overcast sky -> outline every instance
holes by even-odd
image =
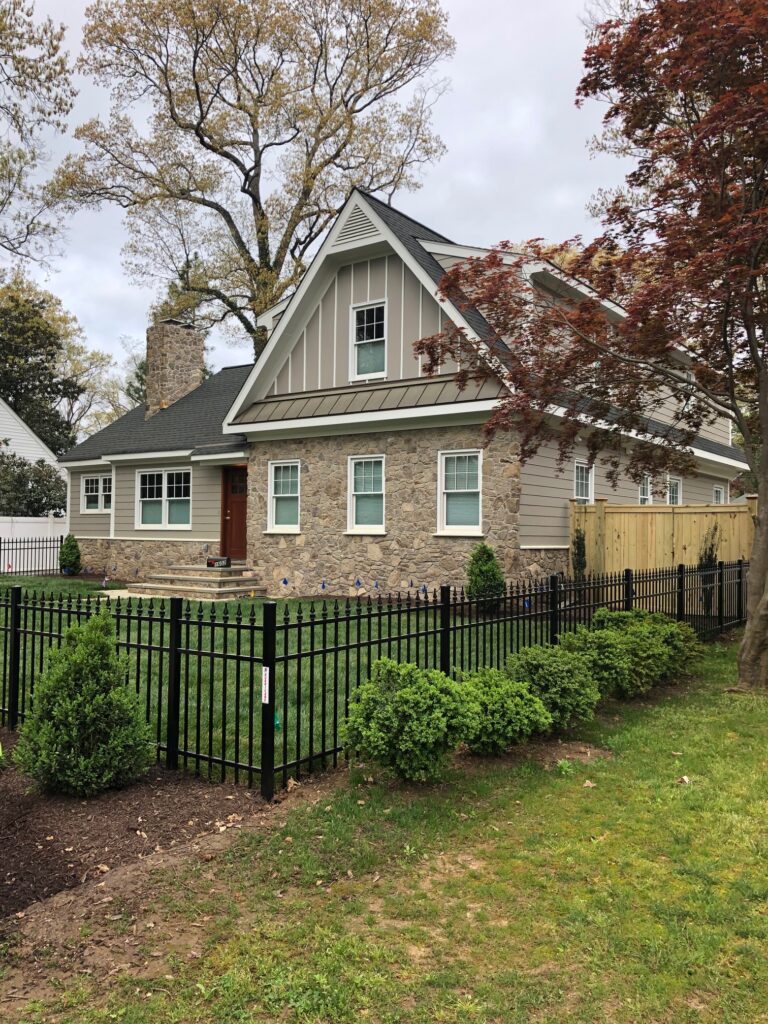
[[[588,142],[598,129],[602,111],[596,104],[577,111],[573,100],[580,73],[585,31],[579,19],[586,0],[443,0],[458,47],[454,59],[443,68],[452,85],[435,110],[435,124],[448,149],[442,161],[425,172],[421,190],[397,196],[393,204],[457,242],[484,244],[542,236],[555,242],[579,233],[591,237],[597,227],[584,208],[595,190],[619,182],[622,168],[614,158],[590,156]],[[124,238],[119,212],[106,208],[100,213],[80,213],[69,222],[62,256],[42,282],[80,319],[89,345],[123,358],[122,335],[142,343],[153,292],[132,282],[122,267],[121,250]],[[77,53],[86,2],[79,0],[37,0],[36,10],[68,25],[69,51]],[[105,93],[84,78],[71,120],[73,125],[108,109]],[[245,337],[240,349],[213,340],[212,361],[215,367],[247,361],[251,344]],[[64,152],[71,142],[57,142],[57,152]]]

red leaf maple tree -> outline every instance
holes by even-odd
[[[485,429],[512,431],[525,461],[545,442],[557,444],[562,462],[571,455],[578,436],[588,445],[591,459],[604,462],[614,483],[621,471],[638,481],[644,476],[696,470],[690,446],[703,428],[721,418],[729,419],[743,439],[744,456],[756,481],[759,499],[748,589],[748,622],[739,655],[740,688],[768,689],[768,165],[768,4],[763,0],[637,0],[622,6],[622,15],[596,24],[590,34],[576,102],[597,99],[607,102],[600,148],[635,159],[622,188],[600,198],[603,233],[587,246],[576,238],[553,247],[534,240],[519,248],[505,242],[482,258],[466,260],[445,271],[439,291],[459,308],[479,308],[490,328],[485,338],[470,337],[454,324],[416,344],[432,371],[448,356],[459,360],[461,382],[491,373],[505,382],[504,396]],[[555,271],[544,288],[541,268]]]

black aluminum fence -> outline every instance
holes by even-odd
[[[126,682],[138,692],[147,721],[152,724],[158,751],[170,768],[184,767],[223,781],[227,777],[253,785],[258,777],[262,794],[270,800],[276,784],[336,764],[341,751],[340,732],[354,689],[369,676],[372,664],[382,656],[452,674],[503,665],[510,653],[537,644],[556,643],[560,634],[590,623],[595,609],[647,609],[689,622],[701,638],[710,638],[744,622],[749,563],[741,561],[704,568],[683,566],[573,580],[558,576],[511,585],[495,600],[472,600],[462,591],[444,585],[439,592],[337,601],[234,604],[189,603],[179,599],[110,601],[24,593],[18,586],[0,592],[0,723],[14,729],[34,704],[35,683],[68,627],[84,621],[105,604],[116,624],[118,650],[126,657]]]
[[[59,574],[59,554],[63,539],[63,535],[52,538],[0,538],[0,575],[15,575],[26,576]]]

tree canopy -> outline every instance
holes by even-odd
[[[768,687],[768,191],[768,8],[762,0],[636,0],[613,5],[617,15],[594,25],[584,59],[585,72],[578,89],[579,103],[596,98],[607,103],[601,147],[635,159],[622,188],[599,196],[604,231],[589,246],[573,239],[553,248],[533,240],[522,253],[505,242],[483,259],[458,265],[446,273],[440,290],[458,304],[478,305],[492,329],[492,336],[477,342],[454,327],[419,344],[434,366],[446,355],[461,352],[463,375],[495,373],[510,386],[488,428],[514,430],[526,459],[546,440],[556,439],[563,459],[572,451],[578,435],[586,438],[592,458],[605,458],[614,475],[621,464],[632,476],[693,468],[690,446],[703,427],[721,416],[730,420],[743,438],[745,458],[759,486],[759,510],[751,562],[747,627],[740,660],[741,685]],[[569,272],[587,284],[583,292],[572,288],[564,274],[552,290],[541,287],[536,268],[566,258]],[[678,410],[671,423],[653,427],[648,418],[670,404]]]
[[[40,517],[50,515],[63,516],[66,509],[66,484],[55,467],[41,459],[33,462],[9,451],[6,441],[2,440],[0,444],[0,516],[29,517]]]
[[[76,207],[112,202],[125,209],[131,237],[126,253],[127,264],[138,278],[175,283],[177,301],[186,292],[203,327],[223,322],[259,348],[263,340],[255,319],[299,281],[315,243],[334,218],[353,186],[388,194],[416,186],[420,166],[439,157],[444,147],[431,128],[431,106],[442,85],[431,80],[432,69],[454,49],[439,0],[172,0],[96,0],[88,9],[80,69],[111,91],[112,107],[108,120],[93,119],[76,129],[85,153],[68,158],[57,175],[56,192]]]

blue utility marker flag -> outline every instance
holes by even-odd
[[[327,585],[325,579],[323,579],[321,584],[321,588],[322,590],[326,590],[327,589]]]
[[[427,592],[427,588],[425,582],[420,588],[422,593],[426,594]]]
[[[411,578],[408,585],[409,589],[412,588],[413,588],[413,581]]]
[[[377,579],[374,583],[374,589],[379,589],[379,583]]]
[[[283,584],[281,585],[287,586],[289,581],[287,577],[284,577],[281,582]]]
[[[359,589],[362,585],[361,579],[357,578],[355,582],[355,587]]]

